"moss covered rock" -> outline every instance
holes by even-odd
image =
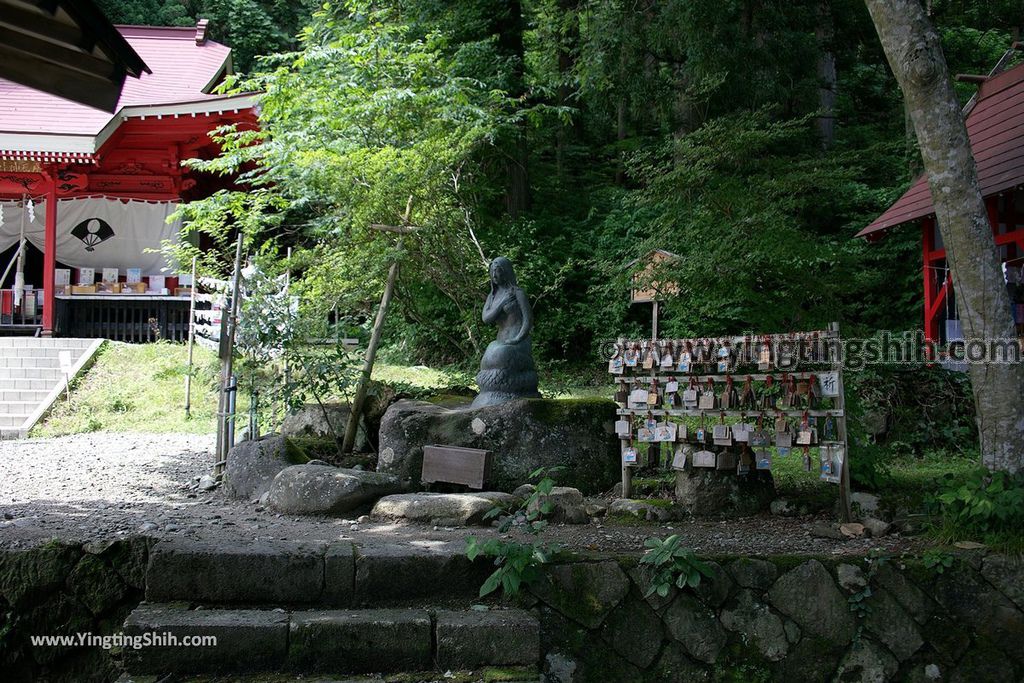
[[[229,497],[250,500],[257,499],[269,490],[271,483],[279,472],[288,467],[308,462],[308,457],[299,449],[291,446],[286,438],[277,434],[271,434],[259,439],[240,442],[228,451],[225,478],[225,492]]]
[[[424,401],[400,401],[390,406],[381,423],[379,469],[418,483],[422,467],[423,445],[450,445],[490,450],[494,455],[490,488],[510,492],[528,480],[531,472],[542,466],[564,466],[556,478],[559,484],[576,488],[587,494],[606,491],[621,478],[618,443],[614,435],[615,403],[601,399],[529,399],[478,408],[444,406]]]

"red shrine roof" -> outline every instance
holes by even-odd
[[[975,104],[966,118],[967,130],[977,166],[982,195],[987,197],[1024,184],[1024,63],[986,80],[980,87]],[[880,236],[880,231],[934,214],[931,194],[926,175],[921,175],[899,200],[873,222],[858,233],[857,237]]]
[[[142,73],[139,78],[126,80],[114,114],[21,85],[0,78],[0,158],[17,158],[41,160],[88,160],[125,119],[136,117],[190,116],[249,108],[253,105],[252,96],[217,96],[209,93],[231,69],[231,49],[223,45],[205,39],[205,23],[197,27],[162,27],[118,26],[118,31],[151,69],[152,73]]]

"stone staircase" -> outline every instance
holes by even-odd
[[[354,675],[401,676],[402,681],[443,680],[448,671],[482,671],[501,666],[503,680],[537,681],[540,655],[540,628],[536,618],[524,610],[478,604],[477,590],[492,568],[485,562],[470,563],[461,552],[461,544],[425,547],[388,545],[359,547],[347,542],[260,541],[247,544],[164,539],[152,548],[147,573],[146,600],[128,616],[123,629],[126,636],[164,638],[160,645],[124,649],[125,674],[121,681],[140,682],[201,675],[230,675],[231,680],[269,680],[265,676],[287,676],[274,681],[315,674],[318,681]],[[181,647],[185,637],[216,636],[216,646]]]
[[[28,432],[45,414],[64,391],[66,379],[72,379],[87,365],[104,340],[94,339],[26,337],[0,337],[0,439],[13,439],[24,438]],[[60,357],[64,350],[70,354],[70,377],[66,378],[61,366]]]

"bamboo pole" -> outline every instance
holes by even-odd
[[[398,271],[398,262],[397,258],[390,266],[384,291],[371,334],[360,378],[357,385],[344,437],[342,451],[348,453],[352,451],[358,429],[359,421],[372,373],[373,368],[383,329],[387,311],[393,295],[395,283]]]

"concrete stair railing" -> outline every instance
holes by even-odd
[[[468,562],[459,544],[432,548],[389,545],[362,548],[341,540],[335,543],[271,541],[243,544],[175,540],[158,542],[152,550],[147,571],[146,601],[133,611],[124,624],[125,635],[165,639],[161,645],[125,649],[126,681],[144,681],[146,676],[265,673],[296,674],[386,674],[485,669],[491,667],[521,667],[524,679],[536,680],[540,655],[540,628],[536,617],[521,609],[473,606],[480,586],[493,567],[487,562]],[[185,637],[216,636],[217,646],[182,647]]]
[[[12,439],[25,438],[30,430],[48,411],[65,390],[66,381],[74,378],[87,366],[104,341],[99,339],[14,337],[0,337],[0,439]],[[71,363],[66,376],[60,362],[61,351],[69,354]]]

